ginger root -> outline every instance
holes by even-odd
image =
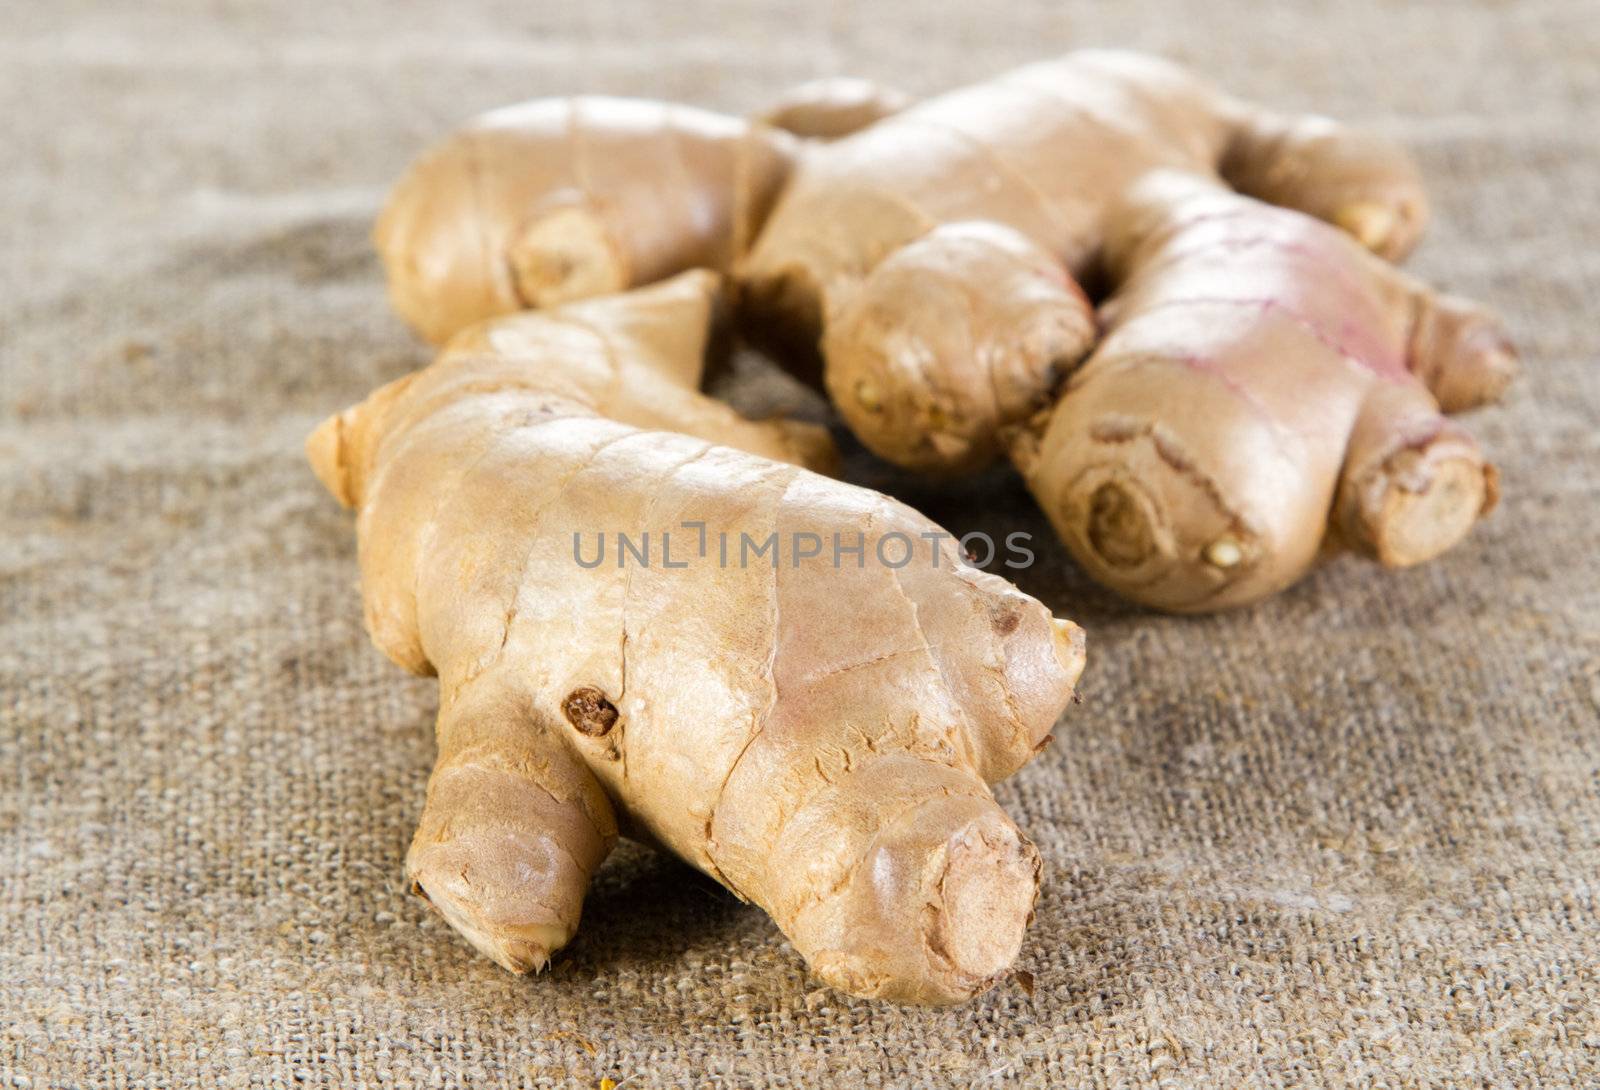
[[[1298,579],[1329,535],[1396,567],[1430,559],[1459,541],[1495,499],[1495,475],[1468,434],[1439,415],[1492,401],[1515,371],[1515,355],[1489,314],[1465,300],[1439,296],[1386,263],[1412,249],[1428,211],[1416,169],[1395,145],[1322,118],[1280,116],[1234,100],[1169,63],[1127,54],[1087,52],[1037,64],[906,108],[845,139],[813,148],[799,163],[737,274],[746,309],[758,324],[801,329],[822,347],[825,383],[838,409],[864,444],[897,464],[939,472],[967,471],[1008,452],[1070,548],[1097,579],[1144,603],[1175,610],[1212,609],[1254,601]],[[1085,300],[1072,289],[1067,273],[1110,292],[1098,318],[1104,338],[1088,363],[1074,367],[1095,342]]]
[[[1172,64],[1131,54],[1083,51],[914,104],[869,84],[827,81],[797,89],[755,123],[639,103],[605,109],[548,102],[519,108],[518,122],[482,123],[426,159],[397,191],[380,230],[400,306],[424,331],[447,332],[465,317],[628,286],[698,263],[731,270],[743,326],[759,340],[809,356],[840,413],[866,446],[897,464],[938,474],[971,471],[1005,455],[1018,467],[1068,546],[1095,577],[1140,602],[1181,611],[1247,604],[1292,583],[1311,566],[1324,540],[1356,548],[1393,567],[1426,561],[1459,542],[1495,500],[1495,474],[1469,435],[1440,416],[1493,401],[1516,371],[1516,355],[1491,315],[1471,302],[1438,294],[1388,265],[1414,247],[1429,214],[1417,169],[1393,143],[1320,117],[1280,115],[1234,99]],[[715,151],[683,151],[687,115]],[[526,286],[523,269],[555,270],[551,288]],[[1102,296],[1098,324],[1078,280]],[[630,245],[649,249],[652,260],[616,256]],[[458,306],[466,293],[491,304]]]
[[[746,421],[695,391],[716,277],[700,271],[642,290],[499,320],[461,334],[430,367],[392,383],[320,426],[307,443],[314,470],[336,497],[357,509],[362,589],[371,636],[397,664],[439,677],[438,760],[406,866],[417,888],[476,948],[515,972],[539,967],[575,933],[587,883],[621,831],[661,845],[770,914],[823,981],[854,994],[923,1003],[959,1002],[992,984],[1016,958],[1037,891],[1038,854],[996,803],[987,785],[1013,773],[1045,744],[1084,663],[1082,632],[998,578],[966,566],[935,525],[887,497],[807,471],[828,449],[819,429]],[[610,556],[591,564],[594,536],[621,533],[656,550],[647,565]],[[829,563],[790,541],[866,543],[864,562]],[[763,543],[776,534],[777,553],[720,562],[717,537]],[[894,536],[908,544],[910,561],[898,567],[875,561],[872,542]]]

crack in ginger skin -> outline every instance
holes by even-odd
[[[630,293],[502,319],[458,335],[433,364],[324,423],[307,442],[314,469],[338,499],[358,509],[363,593],[375,640],[404,667],[439,676],[438,758],[406,866],[415,887],[479,950],[515,972],[539,968],[575,933],[588,880],[621,833],[656,842],[771,914],[823,981],[856,994],[919,1003],[960,1002],[1003,978],[1019,950],[1038,886],[1038,853],[997,805],[988,787],[1029,760],[1069,702],[1084,659],[1081,631],[1002,581],[946,555],[936,564],[924,537],[938,528],[900,503],[801,468],[828,453],[822,437],[792,423],[746,421],[695,391],[717,277],[700,271]],[[881,565],[782,564],[578,567],[571,552],[574,532],[639,532],[697,519],[733,534],[899,532],[922,546],[905,576]]]

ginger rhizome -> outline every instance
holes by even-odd
[[[1459,541],[1495,499],[1495,475],[1468,434],[1440,416],[1497,397],[1516,360],[1492,319],[1472,303],[1439,295],[1387,264],[1412,249],[1428,211],[1416,169],[1395,145],[1321,118],[1281,116],[1235,101],[1170,64],[1125,54],[1085,53],[1045,62],[912,106],[802,158],[739,271],[747,311],[821,342],[826,384],[838,409],[866,445],[899,464],[938,471],[968,470],[1006,449],[1067,544],[1092,575],[1138,601],[1182,611],[1250,603],[1298,579],[1330,536],[1396,567],[1429,559]],[[1105,291],[1100,344],[1085,364],[1087,311],[1061,285],[1066,272]],[[1009,237],[1011,278],[993,271],[1000,235]],[[983,252],[967,240],[979,224],[996,241]]]
[[[1087,52],[1037,64],[914,105],[871,86],[828,81],[797,90],[757,122],[704,121],[740,152],[695,158],[676,121],[648,133],[620,122],[590,138],[604,112],[548,103],[521,108],[527,116],[582,115],[567,144],[548,135],[516,156],[467,154],[474,129],[424,160],[397,192],[384,221],[415,227],[382,235],[401,308],[426,332],[450,328],[458,283],[515,282],[520,268],[553,269],[558,299],[636,283],[696,262],[733,270],[744,326],[765,341],[820,354],[823,382],[844,419],[868,447],[897,464],[938,473],[965,472],[1007,455],[1019,468],[1067,544],[1095,577],[1137,600],[1192,611],[1251,602],[1295,581],[1329,540],[1398,567],[1430,559],[1459,541],[1495,499],[1494,473],[1468,434],[1439,415],[1492,401],[1515,371],[1515,355],[1492,318],[1475,304],[1435,292],[1387,264],[1411,250],[1427,221],[1427,200],[1410,158],[1390,142],[1323,118],[1277,114],[1233,99],[1171,64],[1130,54]],[[622,221],[647,222],[654,264],[618,259]],[[540,290],[503,290],[500,305],[541,304]],[[1091,311],[1077,280],[1101,296],[1101,346]],[[746,164],[697,181],[699,162]],[[675,179],[643,194],[618,178]],[[476,178],[473,202],[449,178]],[[437,269],[424,292],[409,269]],[[631,104],[633,118],[668,108]]]
[[[1046,743],[1084,663],[1081,631],[998,578],[965,565],[935,525],[889,498],[808,471],[829,449],[804,425],[748,422],[696,392],[715,277],[692,272],[652,288],[498,320],[462,334],[430,365],[321,425],[307,445],[316,473],[341,501],[356,508],[366,621],[376,643],[402,667],[439,676],[438,760],[406,867],[420,891],[477,948],[514,971],[539,967],[574,934],[588,880],[621,832],[661,845],[770,914],[823,981],[855,994],[926,1003],[959,1002],[991,984],[1016,958],[1036,894],[1040,860],[986,786],[1014,772]],[[904,538],[913,548],[908,562],[730,562],[672,544],[681,565],[576,562],[578,537],[657,534],[692,525],[756,541]]]

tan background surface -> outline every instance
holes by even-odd
[[[7,4],[0,43],[0,827],[0,1068],[19,1087],[594,1085],[602,1075],[644,1086],[1600,1084],[1600,428],[1600,8],[1589,0],[1404,4],[1033,3],[1020,5],[643,3],[297,4],[292,8],[193,2]],[[1047,859],[1047,883],[1021,964],[1037,981],[1031,997],[1013,983],[960,1010],[906,1011],[821,993],[766,918],[670,860],[625,847],[598,879],[578,941],[546,977],[517,980],[474,955],[402,890],[400,865],[431,758],[432,688],[385,663],[361,632],[350,521],[317,489],[298,452],[312,422],[425,358],[387,311],[365,231],[385,187],[415,151],[466,114],[524,96],[578,90],[652,94],[745,110],[797,79],[839,70],[931,91],[1056,50],[1091,43],[1162,49],[1255,96],[1386,125],[1417,149],[1437,198],[1438,224],[1415,267],[1505,310],[1529,360],[1526,381],[1473,425],[1504,468],[1505,505],[1464,547],[1430,568],[1393,576],[1347,559],[1257,610],[1198,621],[1149,616],[1091,589],[1053,547],[1022,582],[1093,632],[1084,699],[1052,748],[1001,793]],[[902,492],[954,526],[1048,531],[1003,475],[952,495]],[[896,484],[857,458],[856,478]]]

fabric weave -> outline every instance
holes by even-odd
[[[1600,1085],[1600,428],[1600,140],[1600,8],[1584,0],[1363,4],[1032,1],[1010,5],[680,2],[266,5],[68,0],[0,15],[0,109],[8,139],[0,186],[0,981],[0,1085],[47,1087],[597,1086],[983,1086]],[[524,97],[581,90],[668,97],[731,110],[753,109],[798,80],[839,71],[931,92],[1072,46],[1102,43],[1163,51],[1254,97],[1386,127],[1416,149],[1436,200],[1436,224],[1413,269],[1502,309],[1527,360],[1508,402],[1470,421],[1503,473],[1503,506],[1452,554],[1403,574],[1342,557],[1260,608],[1206,619],[1164,618],[1118,602],[1075,571],[1020,487],[1004,473],[939,490],[851,456],[850,478],[891,490],[954,529],[1033,533],[1038,560],[1020,584],[1090,630],[1090,670],[1054,745],[998,793],[1046,859],[1045,887],[1020,965],[1030,975],[957,1010],[900,1010],[820,990],[767,918],[669,858],[625,846],[599,875],[577,940],[546,975],[519,980],[475,954],[403,889],[401,859],[424,795],[435,690],[386,663],[362,633],[351,520],[315,484],[300,449],[312,424],[428,357],[388,311],[367,231],[386,187],[413,154],[468,114]],[[748,410],[794,401],[793,389],[747,356],[719,386]]]

